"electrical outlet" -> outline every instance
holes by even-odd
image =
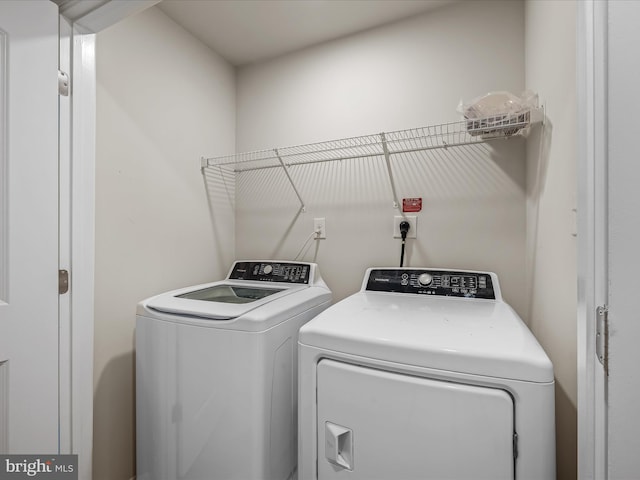
[[[314,218],[314,232],[318,232],[315,238],[324,239],[326,239],[326,230],[325,219],[324,217],[322,218]]]
[[[417,238],[417,216],[394,216],[393,225],[393,238],[401,238],[400,228],[399,228],[401,221],[408,221],[410,225],[409,231],[407,233],[407,238]]]

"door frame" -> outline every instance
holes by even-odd
[[[607,235],[608,230],[607,211],[607,72],[607,3],[600,0],[586,0],[577,4],[577,42],[578,164],[578,197],[577,216],[578,220],[577,255],[578,264],[577,361],[578,389],[578,478],[588,480],[607,480],[607,375],[596,354],[596,307],[607,305],[608,293]]]
[[[70,218],[71,209],[69,195],[71,176],[71,137],[70,133],[71,119],[71,100],[69,96],[58,95],[59,124],[58,143],[58,192],[59,200],[58,215],[59,231],[58,254],[58,266],[59,270],[71,271],[70,244],[71,223]],[[59,295],[58,308],[59,336],[59,452],[71,453],[72,401],[69,385],[71,385],[72,359],[70,342],[73,337],[71,333],[71,294]],[[71,69],[71,50],[72,28],[69,22],[60,16],[59,21],[59,70],[70,73]]]
[[[80,33],[77,26],[73,24],[71,41],[72,49],[72,88],[70,164],[69,198],[70,214],[69,250],[70,266],[70,343],[71,368],[68,389],[71,399],[71,420],[69,445],[72,453],[78,454],[79,478],[92,478],[93,410],[93,341],[94,299],[94,253],[95,127],[95,35]]]

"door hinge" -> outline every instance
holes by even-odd
[[[609,348],[608,341],[609,333],[608,310],[608,306],[606,305],[596,307],[596,354],[601,364],[603,365],[605,374],[608,376],[608,358]]]
[[[67,293],[69,290],[69,272],[66,270],[59,270],[59,294],[61,295]]]
[[[70,80],[68,74],[58,69],[58,85],[59,95],[64,96],[69,96],[69,92]]]
[[[513,456],[514,460],[518,458],[518,435],[515,431],[513,434]]]

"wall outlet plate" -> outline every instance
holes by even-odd
[[[417,238],[417,216],[406,215],[408,216],[394,216],[393,223],[393,238],[401,238],[401,235],[399,226],[402,221],[408,221],[410,225],[410,229],[407,233],[407,238]]]
[[[326,239],[326,231],[325,218],[323,217],[321,218],[314,218],[314,232],[319,232],[316,236],[315,238],[320,239]]]

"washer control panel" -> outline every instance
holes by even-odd
[[[228,277],[229,279],[240,280],[246,280],[270,282],[279,282],[301,284],[310,284],[311,266],[305,263],[266,262],[252,261],[245,262],[236,262],[233,267]]]
[[[366,286],[367,291],[389,292],[427,295],[489,299],[495,300],[496,298],[492,277],[489,273],[446,270],[417,269],[404,268],[400,269],[371,269],[369,275]]]

